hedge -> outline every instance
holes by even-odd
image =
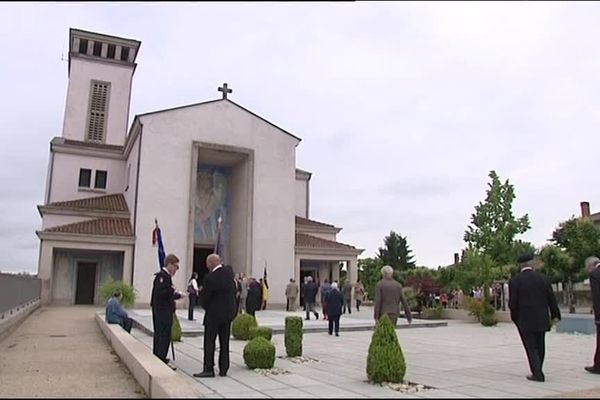
[[[275,360],[275,346],[269,341],[263,337],[256,337],[248,342],[244,347],[243,354],[244,361],[247,367],[251,369],[259,368],[264,369],[269,369],[273,368]]]
[[[406,370],[405,360],[395,330],[386,313],[379,318],[379,319],[371,340],[368,352],[367,365],[367,375],[370,381],[376,383],[388,382],[393,383],[399,383],[403,381]]]
[[[250,329],[258,326],[255,318],[249,314],[242,313],[237,315],[233,321],[231,329],[233,335],[235,339],[242,340],[246,340],[250,339]]]
[[[270,341],[272,337],[272,328],[268,327],[262,327],[259,326],[255,327],[251,327],[249,331],[250,337],[250,339],[253,339],[257,337],[263,337],[268,340]]]
[[[303,323],[302,317],[293,316],[289,316],[285,318],[285,334],[284,339],[287,357],[297,357],[302,356]]]

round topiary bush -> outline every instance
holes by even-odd
[[[250,339],[253,339],[257,337],[263,337],[268,340],[270,341],[272,337],[272,328],[268,327],[262,327],[259,326],[255,327],[251,327],[249,332],[250,334]]]
[[[285,318],[285,329],[284,340],[286,351],[287,357],[297,357],[302,356],[303,323],[302,317],[293,316],[289,316]]]
[[[256,337],[248,342],[244,347],[243,354],[244,361],[247,367],[251,369],[259,368],[262,369],[269,369],[273,368],[275,360],[275,346],[269,341],[263,337]]]
[[[480,316],[480,321],[483,326],[495,326],[498,322],[495,315],[495,311],[493,307],[488,303],[487,304],[483,306],[483,310]]]
[[[250,328],[258,326],[256,321],[254,317],[248,314],[238,314],[233,321],[231,329],[233,335],[235,339],[242,340],[246,340],[250,339]]]
[[[367,375],[370,381],[377,383],[387,382],[392,383],[398,383],[402,382],[406,371],[406,366],[404,357],[394,328],[386,314],[383,314],[379,319],[375,330],[372,337],[368,352],[367,367]]]

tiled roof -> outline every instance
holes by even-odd
[[[92,220],[58,226],[46,229],[44,232],[52,232],[76,234],[91,235],[103,235],[118,236],[133,237],[133,231],[129,219],[125,218],[101,218]]]
[[[358,250],[360,250],[353,246],[334,241],[324,239],[314,236],[301,233],[296,233],[296,241],[295,243],[296,247],[304,247],[326,249]]]
[[[600,222],[600,212],[592,214],[591,213],[590,217],[592,221],[596,222]]]
[[[50,203],[48,206],[70,208],[75,208],[89,210],[101,210],[115,212],[129,212],[127,205],[123,194],[115,194],[100,196],[68,201]]]
[[[125,146],[111,145],[100,143],[81,141],[74,140],[68,139],[64,139],[64,144],[69,145],[81,147],[85,147],[97,149],[111,150],[118,151],[123,151]]]
[[[328,224],[309,219],[297,216],[296,217],[296,224],[298,225],[302,225],[311,227],[315,227],[332,228],[337,229],[335,226]]]

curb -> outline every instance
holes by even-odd
[[[33,300],[4,312],[0,314],[0,341],[7,337],[9,335],[18,327],[21,322],[41,305],[40,298]]]
[[[124,363],[143,389],[149,398],[199,398],[203,396],[194,389],[188,382],[160,360],[145,346],[129,334],[119,325],[106,323],[102,312],[95,313],[95,319],[100,329],[120,359]]]

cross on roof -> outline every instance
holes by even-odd
[[[223,99],[227,99],[227,95],[228,93],[232,93],[232,89],[228,88],[228,87],[227,83],[224,83],[223,86],[218,88],[218,91],[223,92]]]

